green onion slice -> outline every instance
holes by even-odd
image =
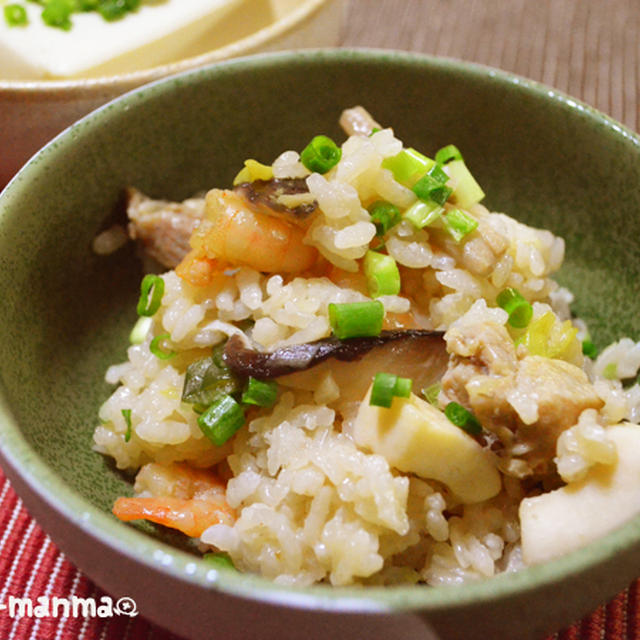
[[[386,408],[390,408],[394,397],[409,397],[412,386],[412,380],[408,378],[403,378],[396,375],[383,372],[379,372],[375,376],[371,392],[370,401],[370,405]]]
[[[424,155],[412,148],[407,148],[402,150],[394,156],[385,158],[382,163],[382,167],[391,171],[396,181],[406,185],[410,185],[422,175],[424,174],[435,164],[433,160]]]
[[[446,230],[456,242],[460,242],[470,233],[478,227],[478,221],[467,213],[460,209],[449,209],[442,217],[444,225]]]
[[[617,363],[611,362],[604,367],[602,374],[604,378],[610,380],[614,380],[618,378]]]
[[[221,552],[211,552],[203,555],[203,559],[209,564],[213,565],[213,568],[220,570],[235,570],[235,567],[230,557],[227,553]]]
[[[144,341],[149,332],[153,323],[153,319],[147,316],[139,317],[130,334],[129,339],[130,343],[135,345],[140,344]]]
[[[455,145],[451,144],[438,150],[435,156],[436,163],[445,164],[451,161],[458,160],[463,160],[462,155],[459,150]]]
[[[26,10],[22,5],[13,3],[5,5],[3,11],[5,20],[8,26],[12,27],[28,25],[28,18]]]
[[[125,442],[129,442],[131,438],[132,432],[132,424],[131,417],[132,409],[122,409],[121,412],[124,418],[127,428],[124,439],[125,439]]]
[[[170,333],[166,333],[157,336],[153,338],[149,346],[149,350],[153,355],[162,360],[170,359],[176,355],[177,351],[166,351],[162,349],[161,343],[166,340],[170,339]]]
[[[452,193],[452,189],[443,184],[439,178],[426,174],[413,185],[412,190],[419,199],[426,202],[433,201],[442,207]]]
[[[377,336],[381,333],[384,316],[384,307],[380,301],[364,301],[366,302],[343,303],[330,303],[328,307],[330,325],[335,336],[341,339],[357,337],[370,337]]]
[[[198,417],[197,423],[204,434],[214,445],[221,446],[227,442],[244,424],[244,413],[242,407],[232,396],[225,394],[216,399],[206,411]]]
[[[314,137],[301,153],[300,159],[303,165],[312,172],[316,172],[322,174],[326,173],[338,163],[341,157],[342,152],[332,139],[324,135],[319,135]]]
[[[501,291],[497,298],[497,304],[506,311],[509,315],[508,321],[509,325],[515,328],[526,328],[532,319],[533,311],[532,305],[522,296],[518,290],[510,287]]]
[[[445,209],[434,201],[425,202],[418,200],[404,211],[403,217],[411,222],[416,228],[421,229],[427,226],[431,226],[439,220]]]
[[[371,221],[376,225],[376,236],[383,236],[393,227],[401,221],[401,215],[399,209],[394,205],[386,201],[379,200],[373,203],[368,209],[371,217]]]
[[[479,435],[482,431],[482,427],[474,415],[461,405],[455,402],[450,402],[445,408],[444,412],[447,418],[455,425],[472,435]]]
[[[164,291],[164,280],[159,276],[152,274],[148,274],[143,279],[141,283],[141,293],[137,305],[137,312],[139,316],[146,316],[150,317],[154,315],[160,307]]]
[[[278,384],[274,381],[262,381],[252,377],[249,377],[246,390],[244,392],[241,399],[243,403],[250,404],[262,407],[272,407],[276,402],[278,391]]]
[[[587,337],[586,339],[582,341],[582,353],[591,359],[595,360],[598,354],[598,350],[590,338]]]
[[[399,270],[395,260],[391,256],[374,251],[368,250],[364,259],[364,273],[367,279],[369,292],[372,297],[378,297],[384,295],[396,295],[400,292],[401,282]]]

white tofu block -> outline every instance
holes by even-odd
[[[202,40],[230,10],[246,0],[165,0],[158,3],[145,3],[135,12],[127,14],[123,19],[111,22],[104,20],[97,12],[77,13],[72,14],[73,27],[68,31],[45,25],[41,18],[42,6],[25,1],[29,19],[29,25],[10,27],[0,15],[0,80],[29,80],[114,74],[147,68],[202,53]]]

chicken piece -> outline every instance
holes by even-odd
[[[169,268],[175,268],[190,250],[189,238],[204,216],[205,208],[205,198],[191,198],[179,203],[162,200],[153,200],[134,188],[128,188],[127,214],[130,220],[128,228],[130,238],[139,241],[145,253],[156,260],[162,265]]]
[[[448,398],[465,406],[472,411],[484,427],[498,438],[503,470],[510,475],[543,477],[552,473],[557,439],[562,432],[576,423],[581,412],[588,408],[600,409],[603,404],[582,369],[564,361],[537,356],[528,356],[518,359],[513,342],[504,327],[493,322],[462,327],[454,327],[445,336],[452,359],[443,380],[443,390]]]

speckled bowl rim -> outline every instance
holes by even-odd
[[[119,522],[84,499],[54,473],[39,457],[23,436],[0,388],[0,454],[29,488],[70,523],[92,537],[98,543],[111,548],[133,560],[192,584],[245,598],[281,605],[341,612],[442,611],[460,608],[470,603],[487,603],[542,587],[561,583],[566,577],[580,574],[606,561],[617,553],[640,543],[640,516],[595,543],[550,563],[532,567],[519,572],[499,575],[488,580],[454,587],[419,588],[414,587],[333,587],[322,585],[295,589],[278,585],[257,576],[213,570],[203,561]],[[41,163],[45,166],[58,147],[74,144],[77,138],[91,133],[93,129],[108,126],[111,117],[124,109],[134,109],[146,99],[172,91],[177,79],[182,84],[198,83],[205,77],[214,78],[217,73],[249,69],[256,71],[276,65],[298,64],[305,61],[317,63],[338,61],[389,64],[405,67],[426,67],[507,87],[548,100],[554,108],[585,115],[611,135],[623,138],[630,144],[640,148],[640,137],[620,123],[582,102],[550,87],[501,70],[453,59],[435,57],[392,50],[366,49],[318,49],[255,55],[239,58],[157,81],[123,95],[88,115],[56,137],[28,162],[0,195],[0,225],[5,214],[2,205],[26,182],[36,177]]]
[[[159,79],[242,55],[261,47],[276,43],[277,39],[285,36],[293,30],[302,26],[314,18],[317,13],[332,0],[303,0],[303,4],[292,11],[282,18],[240,39],[218,48],[174,62],[125,73],[84,78],[28,80],[0,80],[0,97],[5,93],[19,98],[27,99],[30,94],[59,96],[63,99],[75,99],[78,95],[86,96],[87,92],[98,94],[118,86],[124,90],[152,82]]]

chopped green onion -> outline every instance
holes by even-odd
[[[369,292],[372,297],[377,297],[385,295],[397,295],[400,291],[401,284],[399,271],[395,260],[391,256],[374,251],[368,250],[364,259],[364,273],[367,279]]]
[[[230,557],[227,553],[219,552],[211,552],[203,555],[203,559],[210,564],[217,570],[235,570],[235,567]]]
[[[451,161],[458,160],[463,160],[462,156],[458,148],[454,145],[450,144],[438,150],[435,156],[435,161],[441,164],[446,164]]]
[[[509,325],[515,328],[526,328],[532,319],[533,311],[532,305],[514,288],[509,287],[501,291],[497,298],[497,304],[506,311],[509,315],[508,321]]]
[[[125,435],[125,442],[129,442],[131,438],[132,432],[131,409],[122,409],[121,412],[124,418],[127,428]]]
[[[463,160],[454,160],[447,165],[449,174],[452,180],[455,184],[451,200],[459,206],[463,208],[467,208],[481,201],[485,195],[466,165]]]
[[[222,357],[223,345],[214,350],[213,354],[192,363],[187,367],[182,394],[182,401],[192,404],[197,412],[202,412],[221,395],[236,393],[240,390],[240,382],[225,363]]]
[[[412,190],[420,200],[427,202],[433,201],[442,206],[447,200],[453,190],[441,182],[439,178],[426,174],[413,185]]]
[[[460,209],[449,209],[442,217],[443,222],[446,230],[451,236],[455,242],[459,242],[478,227],[478,221],[474,219],[471,215]]]
[[[614,380],[618,378],[617,363],[613,362],[606,365],[603,370],[602,374],[604,378],[610,380]]]
[[[377,127],[373,127],[370,134],[369,133],[369,137],[378,132],[382,130],[381,128]]]
[[[153,338],[149,346],[149,350],[153,355],[162,360],[170,359],[176,355],[177,351],[167,351],[163,350],[160,343],[171,338],[169,333],[165,333],[157,336]]]
[[[416,228],[421,229],[434,223],[441,219],[441,215],[445,209],[433,201],[425,202],[418,200],[404,212],[403,217],[411,222]]]
[[[160,276],[148,274],[143,279],[141,283],[141,294],[137,306],[137,312],[139,316],[152,316],[157,312],[160,307],[164,291],[164,280]]]
[[[427,173],[433,179],[441,184],[446,184],[449,179],[449,177],[442,167],[442,164],[436,162]]]
[[[252,377],[249,377],[246,390],[244,392],[241,399],[243,403],[255,405],[263,407],[272,407],[276,402],[278,391],[278,384],[274,381],[262,381]]]
[[[383,236],[393,227],[401,221],[401,215],[399,209],[394,205],[386,201],[379,200],[373,203],[368,209],[371,217],[371,221],[376,225],[376,236]]]
[[[422,394],[429,403],[430,404],[437,407],[438,405],[438,398],[442,387],[440,383],[435,383],[422,390]]]
[[[582,341],[582,353],[591,359],[595,360],[598,354],[598,350],[590,338],[586,338],[586,339]]]
[[[47,0],[41,15],[43,22],[49,26],[59,28],[65,30],[70,30],[72,26],[70,17],[74,10],[74,5],[72,0]]]
[[[384,307],[380,301],[368,301],[364,302],[344,303],[330,303],[328,307],[330,325],[335,336],[341,339],[356,337],[368,337],[377,336],[381,333],[384,316]]]
[[[312,172],[316,172],[322,174],[326,173],[338,163],[341,157],[342,153],[341,149],[328,137],[323,135],[319,135],[314,137],[301,153],[300,159],[303,165]]]
[[[452,423],[470,434],[475,435],[482,433],[482,427],[474,415],[461,405],[455,402],[450,402],[445,408],[444,412],[446,416]]]
[[[206,437],[217,446],[221,446],[229,440],[244,424],[244,413],[240,405],[231,395],[222,395],[201,415],[197,418],[198,425]]]
[[[108,21],[114,21],[122,18],[129,12],[135,11],[139,7],[141,0],[102,0],[97,8],[97,10],[104,19]]]
[[[28,17],[25,8],[21,5],[12,3],[5,5],[3,10],[6,23],[11,27],[20,26],[28,25]]]
[[[130,334],[129,339],[130,343],[134,345],[141,344],[145,339],[153,323],[153,318],[146,316],[139,317]]]
[[[394,397],[409,397],[412,385],[412,380],[408,378],[401,378],[394,374],[379,372],[375,376],[371,392],[370,401],[370,405],[390,408]]]
[[[411,185],[421,176],[431,169],[436,162],[412,148],[406,148],[394,156],[390,157],[384,159],[381,166],[386,169],[389,169],[393,174],[395,180],[403,184]]]

